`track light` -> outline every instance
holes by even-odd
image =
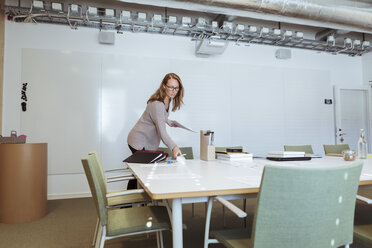
[[[281,30],[279,29],[274,29],[273,32],[274,35],[279,36],[281,34]]]
[[[191,18],[189,17],[182,17],[182,18],[181,22],[183,26],[186,26],[191,25]]]
[[[146,21],[147,19],[147,14],[142,12],[138,12],[137,20],[140,21]]]
[[[344,41],[344,47],[352,48],[352,40],[349,38],[345,38]]]
[[[70,11],[73,13],[79,13],[79,5],[75,4],[71,4],[70,7]]]
[[[233,23],[231,22],[224,21],[223,24],[222,29],[226,32],[232,32],[233,27]]]
[[[52,10],[55,11],[61,12],[62,10],[62,4],[60,3],[52,3]]]
[[[353,47],[359,47],[361,45],[361,41],[359,40],[354,40],[353,43]]]
[[[297,32],[299,31],[295,32],[295,37],[298,39],[303,39],[304,34],[302,33],[304,32]]]
[[[176,24],[177,22],[177,17],[173,16],[169,16],[168,20],[168,24]]]
[[[153,19],[152,18],[153,22],[158,23],[162,23],[162,15],[158,14],[154,14]]]
[[[269,28],[265,27],[262,27],[260,33],[260,37],[263,35],[267,35],[269,32]]]
[[[98,15],[98,11],[96,7],[90,7],[89,5],[87,12],[88,15],[91,16],[97,16]]]
[[[115,10],[113,9],[105,9],[105,17],[112,18],[115,16]]]
[[[370,42],[368,41],[363,41],[362,43],[362,47],[363,49],[369,47],[370,47]]]
[[[33,1],[32,7],[35,8],[40,9],[44,9],[44,2],[42,1]]]
[[[212,21],[212,29],[215,30],[219,28],[218,26],[218,22],[214,21]]]
[[[121,19],[126,20],[130,20],[131,18],[131,12],[129,11],[123,10],[121,13]]]
[[[335,46],[335,40],[334,36],[331,35],[327,37],[327,44],[333,46]]]
[[[287,37],[291,37],[293,34],[293,32],[288,30],[284,32],[284,38]]]
[[[249,27],[248,31],[252,33],[258,32],[257,31],[257,27],[255,26],[249,26]]]
[[[239,33],[245,32],[244,31],[245,28],[243,24],[237,24],[236,28],[236,32]]]
[[[200,28],[204,28],[206,26],[207,22],[204,18],[198,18],[197,20],[196,27]]]
[[[206,20],[203,18],[198,18],[197,21],[197,25],[201,25],[202,26],[207,24]]]

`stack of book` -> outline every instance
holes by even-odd
[[[267,156],[267,159],[271,160],[280,161],[291,161],[306,160],[310,160],[311,158],[312,157],[307,157],[305,156],[305,152],[289,151],[271,151],[273,152],[269,152]]]
[[[216,152],[217,156],[217,159],[223,160],[236,161],[249,161],[253,160],[253,156],[251,153],[245,152]]]

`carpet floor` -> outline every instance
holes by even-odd
[[[90,248],[97,218],[95,207],[92,198],[78,198],[76,199],[52,200],[48,201],[48,213],[44,218],[31,222],[19,224],[0,224],[0,247],[9,248],[84,248]],[[195,216],[192,217],[191,204],[183,205],[183,220],[187,227],[184,233],[184,248],[190,247],[194,248],[203,247],[205,216],[205,207],[204,203],[195,204]],[[105,247],[108,248],[145,248],[156,247],[156,236],[152,234],[147,235],[145,234],[107,241]],[[223,228],[222,208],[220,204],[216,203],[214,205],[211,223],[211,229],[219,229]],[[234,216],[226,209],[226,227],[241,227],[243,224],[242,220]],[[253,214],[253,209],[255,209],[255,198],[247,200],[248,217],[247,220],[248,226],[252,226]],[[172,247],[172,241],[171,232],[165,230],[164,237],[165,247]],[[362,211],[372,213],[372,208],[368,206],[363,205],[356,208]],[[350,248],[368,248],[355,242]],[[219,244],[211,244],[210,248],[218,248],[223,246]],[[242,208],[242,200],[238,200],[233,202]],[[355,221],[359,221],[357,217]]]

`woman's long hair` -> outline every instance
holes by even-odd
[[[172,110],[173,112],[179,109],[183,103],[184,89],[180,78],[177,74],[173,73],[170,73],[166,74],[156,92],[148,99],[147,103],[150,103],[154,101],[159,101],[164,102],[164,100],[166,96],[165,88],[169,79],[174,79],[178,81],[179,85],[179,90],[176,95],[173,99],[173,105]]]

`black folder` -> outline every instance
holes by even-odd
[[[266,157],[266,159],[274,161],[298,161],[311,160],[311,157],[310,157],[304,156],[306,157]]]
[[[123,161],[123,162],[134,163],[153,163],[159,160],[159,158],[163,157],[163,153],[155,152],[137,152],[135,153],[124,160]]]

